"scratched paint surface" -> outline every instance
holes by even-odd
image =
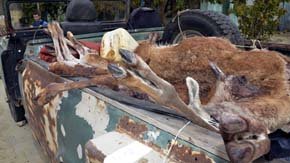
[[[123,111],[111,104],[97,98],[93,95],[80,90],[73,90],[60,94],[53,99],[50,103],[45,106],[37,106],[33,100],[39,90],[49,83],[54,82],[63,82],[64,80],[56,77],[36,66],[31,62],[26,70],[25,70],[23,79],[24,83],[23,89],[26,96],[25,105],[27,105],[29,121],[33,131],[39,141],[53,162],[63,161],[72,163],[85,162],[85,145],[89,140],[97,137],[111,131],[116,131],[125,133],[137,140],[148,145],[162,153],[166,152],[174,135],[159,129],[159,128]],[[177,146],[174,151],[173,156],[179,159],[192,159],[191,154],[197,154],[198,158],[201,156],[199,151],[210,157],[216,162],[226,162],[226,161],[188,142],[178,139]],[[182,150],[187,151],[192,151],[185,157],[177,152]]]
[[[119,123],[121,118],[125,116],[127,116],[133,121],[139,124],[139,125],[144,124],[146,125],[147,131],[142,134],[142,136],[136,135],[126,132],[128,134],[136,139],[149,145],[152,147],[159,149],[163,152],[167,152],[167,150],[169,147],[171,141],[175,136],[165,131],[159,129],[158,127],[151,124],[145,122],[140,119],[122,111],[118,109],[112,105],[108,104],[107,108],[110,116],[110,122],[107,129],[105,129],[109,132],[115,130],[119,131],[118,127],[118,123]],[[198,152],[200,151],[204,153],[214,160],[215,162],[220,163],[222,163],[229,162],[213,154],[202,149],[201,148],[189,143],[188,142],[178,138],[177,140],[179,145],[189,147],[192,151],[196,151]]]
[[[82,97],[80,91],[76,90],[72,90],[67,93],[67,97],[64,97],[60,106],[60,109],[57,114],[58,127],[57,125],[58,133],[58,141],[59,147],[58,158],[62,157],[64,162],[85,162],[84,154],[85,155],[82,149],[87,141],[93,137],[93,133],[92,128],[88,122],[82,118],[76,115],[77,106],[81,101]],[[81,148],[81,153],[80,155],[77,148]],[[63,127],[64,132],[61,131]]]
[[[59,106],[61,95],[56,96],[47,104],[43,106],[38,105],[34,100],[37,95],[42,88],[51,82],[60,80],[60,78],[51,76],[47,73],[43,73],[44,71],[35,65],[31,63],[27,63],[26,68],[22,74],[23,78],[21,79],[22,83],[21,88],[24,99],[24,103],[25,109],[27,115],[27,119],[33,132],[34,137],[38,140],[47,155],[48,155],[52,162],[58,162],[56,157],[58,150],[57,136],[57,132],[56,125],[57,127],[56,116],[57,112],[56,111]]]

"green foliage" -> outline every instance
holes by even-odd
[[[97,16],[99,21],[106,21],[121,20],[125,18],[126,10],[126,3],[123,1],[112,1],[96,0],[92,0],[92,1],[94,4],[97,12]]]
[[[238,16],[239,26],[240,24],[240,29],[244,35],[248,38],[252,39],[256,39],[263,40],[268,38],[277,30],[279,23],[279,18],[284,15],[286,11],[282,8],[280,7],[280,3],[284,2],[284,0],[255,0],[252,5],[247,5],[245,1],[246,0],[234,0],[233,3],[234,3],[234,7],[233,12]]]
[[[253,4],[251,5],[247,5],[247,1],[245,0],[232,0],[233,5],[234,3],[234,8],[230,11],[229,12],[235,13],[238,17],[239,24],[240,29],[245,36],[250,39],[256,39],[263,40],[269,38],[277,29],[279,25],[279,18],[284,15],[286,11],[282,8],[280,6],[281,3],[285,2],[289,2],[289,0],[253,0]],[[209,0],[209,2],[214,3],[223,3],[227,0]]]
[[[279,18],[285,14],[285,10],[279,7],[282,2],[289,2],[290,0],[254,0],[253,5],[247,5],[247,0],[207,0],[212,3],[216,3],[225,4],[225,2],[231,2],[234,4],[234,8],[229,11],[228,10],[227,6],[224,12],[227,13],[234,12],[238,17],[239,24],[242,32],[247,37],[251,39],[259,39],[261,40],[266,39],[272,35],[276,30],[279,24]],[[161,14],[162,21],[165,24],[167,17],[176,15],[177,11],[189,8],[196,8],[196,4],[200,4],[200,0],[172,0],[173,5],[167,13],[164,13],[165,5],[168,0],[152,0],[152,7],[158,9]],[[61,12],[64,12],[65,8],[64,6],[59,7],[59,4],[47,3],[38,3],[43,15],[45,13],[50,16],[52,20],[59,20],[59,16]],[[117,5],[120,7],[116,9],[114,4],[106,4],[103,2],[100,3],[99,0],[93,0],[93,2],[98,2],[96,6],[98,11],[105,11],[102,13],[118,13],[118,15],[112,15],[111,18],[121,17],[122,13],[126,9],[121,5]],[[25,15],[29,16],[29,24],[33,21],[32,17],[32,13],[37,7],[36,3],[29,3],[23,4],[23,8]],[[141,4],[141,0],[131,0],[131,8],[138,8]]]
[[[41,3],[40,8],[42,11],[42,13],[44,13],[48,15],[49,17],[48,16],[49,21],[54,20],[58,20],[60,21],[64,19],[64,15],[66,10],[67,5],[64,3]]]
[[[226,2],[230,2],[234,4],[234,8],[230,11],[227,7],[223,13],[234,13],[238,16],[239,26],[240,24],[240,29],[245,36],[251,39],[259,39],[261,40],[269,38],[277,29],[279,24],[279,18],[285,14],[285,10],[279,6],[284,2],[289,2],[290,0],[253,0],[253,5],[247,5],[247,0],[208,0],[209,2],[214,3],[225,4]],[[192,5],[188,5],[191,3],[199,3],[201,0],[175,0],[176,5],[172,12],[175,13],[179,10],[187,9],[188,8],[193,8]],[[158,6],[158,4],[164,3],[165,0],[153,0],[154,6]],[[132,0],[134,1],[138,1],[140,6],[140,0]]]
[[[140,6],[141,4],[141,0],[131,0],[131,6],[132,8],[136,8]]]
[[[178,11],[185,10],[183,9],[188,9],[197,8],[199,6],[200,2],[200,0],[171,0],[174,1],[175,5],[172,7],[175,7],[171,10],[174,10],[172,11],[176,13]]]
[[[222,4],[228,0],[207,0],[211,3],[217,3]]]

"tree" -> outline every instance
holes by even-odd
[[[253,39],[257,39],[261,40],[268,39],[276,30],[277,32],[278,25],[279,27],[280,17],[283,16],[286,12],[287,11],[280,7],[280,4],[285,2],[285,0],[255,0],[252,5],[247,5],[245,1],[246,0],[234,0],[234,7],[235,5],[233,12],[238,16],[239,26],[240,24],[240,29],[244,35],[248,38]]]
[[[253,0],[253,4],[247,4],[247,0],[231,0],[234,5],[233,9],[225,13],[234,13],[237,15],[240,29],[245,36],[250,39],[257,39],[261,40],[268,39],[277,29],[279,25],[280,17],[284,15],[287,12],[282,8],[280,6],[282,3],[289,2],[289,0]],[[209,0],[210,2],[215,3],[223,3],[227,0]]]

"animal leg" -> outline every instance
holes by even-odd
[[[215,126],[211,124],[212,120],[208,114],[203,110],[199,108],[195,108],[193,109],[188,107],[180,98],[174,87],[169,83],[156,75],[144,61],[140,57],[129,51],[125,50],[120,50],[121,57],[128,67],[127,69],[114,65],[110,64],[108,68],[115,78],[125,85],[126,85],[130,88],[136,88],[146,93],[151,97],[157,102],[162,105],[168,106],[189,119],[194,123],[206,128],[216,131],[219,131]]]
[[[154,33],[150,33],[147,41],[149,41],[149,43],[154,44],[156,44],[157,41],[160,37],[158,33],[152,32]]]
[[[49,23],[48,26],[48,31],[49,31],[52,38],[55,50],[56,56],[56,58],[58,62],[63,62],[64,60],[64,56],[63,56],[61,51],[60,46],[57,35],[57,32],[52,23]]]
[[[74,48],[78,53],[80,57],[81,60],[86,54],[92,54],[97,55],[98,53],[97,51],[93,51],[88,48],[84,46],[74,37],[73,33],[69,32],[67,32],[67,37],[69,42],[71,42]]]
[[[56,83],[52,83],[48,85],[44,88],[41,91],[34,99],[35,100],[36,100],[39,105],[43,105],[47,103],[53,99],[56,95],[64,91],[65,91],[73,89],[79,89],[92,86],[101,85],[105,85],[111,88],[113,88],[118,85],[117,84],[116,80],[110,75],[105,75],[101,76],[95,77],[94,78],[86,80],[73,82]]]
[[[66,64],[62,62],[57,62],[49,64],[49,71],[62,76],[71,76],[88,77],[95,77],[99,75],[103,75],[108,74],[108,70],[102,67],[87,67],[82,65],[78,65],[78,64],[73,67]],[[108,64],[104,64],[103,66],[106,67],[104,66]]]
[[[69,39],[65,40],[70,44],[67,45],[71,45],[74,50],[79,54],[79,62],[82,64],[95,67],[100,67],[101,64],[101,67],[103,63],[106,62],[106,66],[105,66],[101,68],[106,69],[107,67],[107,61],[100,56],[98,51],[90,49],[81,44],[74,36],[73,33],[69,32],[67,32],[67,38]]]
[[[231,161],[235,163],[246,163],[251,162],[269,152],[270,148],[270,141],[268,137],[266,127],[254,119],[251,119],[247,117],[244,117],[227,113],[221,114],[220,123],[220,132],[225,142],[226,150]]]
[[[233,86],[235,76],[229,76],[227,77],[217,65],[211,62],[210,65],[217,78],[217,84],[216,93],[208,105],[212,105],[212,114],[220,123],[220,132],[224,140],[227,152],[229,157],[232,162],[246,163],[251,162],[256,159],[265,154],[269,151],[270,147],[270,141],[267,134],[267,129],[264,125],[253,118],[247,116],[246,109],[240,108],[241,112],[238,114],[229,113],[233,108],[238,106],[232,105],[234,106],[227,105],[223,106],[224,109],[218,109],[219,106],[215,105],[225,101],[232,101],[231,89]]]
[[[63,31],[62,30],[57,22],[56,22],[49,23],[48,28],[48,29],[51,35],[55,49],[57,61],[59,62],[63,62],[63,63],[68,65],[72,67],[78,64],[81,64],[78,59],[73,56],[68,47],[67,42],[63,35]]]
[[[76,58],[72,55],[69,49],[66,41],[65,40],[63,31],[58,23],[54,22],[55,23],[52,23],[54,27],[57,32],[57,35],[59,43],[62,49],[63,55],[64,56],[66,60],[71,61],[78,62]]]

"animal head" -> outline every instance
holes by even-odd
[[[140,56],[147,64],[150,62],[150,59],[152,52],[151,52],[154,47],[159,46],[155,43],[158,42],[156,41],[160,39],[160,35],[157,33],[150,33],[147,40],[141,41],[139,42],[139,46],[136,48],[134,52]]]

